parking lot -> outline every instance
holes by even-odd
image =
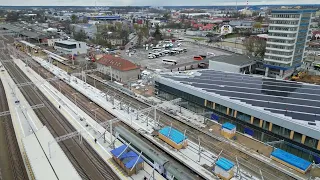
[[[144,67],[147,67],[151,69],[162,69],[170,65],[163,64],[162,61],[164,59],[169,59],[176,60],[178,65],[179,64],[196,61],[192,59],[194,58],[192,57],[202,55],[207,55],[207,52],[213,53],[217,56],[222,55],[227,55],[228,53],[214,49],[207,47],[196,45],[192,43],[188,42],[181,42],[181,46],[179,48],[183,49],[186,48],[188,52],[183,52],[172,56],[168,55],[160,57],[153,59],[148,59],[148,56],[149,52],[152,52],[152,49],[146,50],[142,48],[138,49],[137,48],[135,53],[129,57],[129,55],[123,51],[122,52],[122,57]],[[177,43],[172,43],[174,44],[173,48],[177,47]],[[162,43],[161,48],[163,44],[164,43]],[[162,48],[163,52],[164,48]]]

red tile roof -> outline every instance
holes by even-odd
[[[123,59],[119,57],[116,57],[112,55],[104,55],[104,56],[100,58],[97,62],[98,63],[106,66],[110,66],[114,69],[116,69],[122,71],[127,71],[132,70],[140,68],[139,67],[133,63],[127,60]]]

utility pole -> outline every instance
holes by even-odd
[[[76,107],[77,107],[77,99],[76,98],[78,93],[73,93],[72,96],[74,96],[75,100],[74,99]],[[79,114],[77,110],[76,114],[77,112],[77,116]]]
[[[99,111],[99,108],[95,108],[97,109],[92,109],[90,110],[94,112],[94,119],[96,123],[96,126],[98,126],[97,118],[96,117],[96,113],[98,109]],[[97,130],[97,127],[96,128]],[[96,131],[95,130],[95,132],[96,132]]]

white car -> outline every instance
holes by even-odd
[[[148,59],[154,59],[156,56],[152,54],[149,54],[148,57]]]
[[[181,45],[181,43],[178,43],[177,46],[180,47]]]

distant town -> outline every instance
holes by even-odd
[[[4,6],[0,8],[0,123],[0,179],[115,179],[154,179],[183,180],[214,179],[235,180],[316,179],[320,177],[320,5],[250,5],[248,1],[231,6],[114,6],[109,7],[99,6],[82,7],[78,6],[27,6]]]

